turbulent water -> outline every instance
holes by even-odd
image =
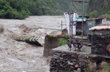
[[[43,57],[43,49],[45,48],[41,47],[33,46],[28,44],[24,42],[19,42],[15,40],[14,40],[12,36],[27,36],[29,37],[34,36],[38,36],[42,39],[44,40],[45,35],[49,34],[53,32],[54,34],[56,33],[60,33],[60,31],[56,31],[47,29],[45,28],[55,28],[60,29],[61,27],[61,22],[62,20],[64,24],[65,24],[64,20],[65,21],[63,16],[30,16],[30,17],[23,20],[9,19],[0,19],[0,24],[2,24],[3,25],[5,30],[4,31],[1,35],[0,33],[0,72],[49,72],[49,63],[47,62],[48,58]],[[65,27],[65,25],[63,26]]]
[[[30,16],[30,17],[23,20],[9,19],[0,19],[0,25],[1,23],[4,27],[4,31],[1,35],[0,33],[0,72],[49,72],[49,67],[48,58],[43,57],[43,47],[39,47],[28,44],[24,42],[19,42],[13,39],[13,36],[26,36],[30,37],[35,36],[39,36],[43,41],[45,36],[45,35],[50,34],[60,34],[60,31],[57,31],[48,29],[46,28],[59,29],[61,28],[61,21],[63,21],[63,28],[65,28],[66,27],[65,22],[64,16]],[[110,21],[108,21],[104,20],[103,23],[106,24],[110,23]]]

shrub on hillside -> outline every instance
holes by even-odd
[[[63,38],[61,38],[59,42],[59,46],[60,46],[64,45],[68,43],[68,40]]]
[[[106,14],[105,17],[107,20],[110,20],[110,14]]]
[[[23,19],[27,17],[30,13],[28,10],[24,10],[22,9],[18,11],[18,9],[13,8],[8,1],[4,0],[0,0],[0,18],[4,18],[15,19]]]
[[[95,10],[89,14],[90,18],[94,18],[98,17],[99,13],[98,15],[98,11]]]
[[[104,71],[105,72],[110,72],[110,66],[109,68],[105,68]]]

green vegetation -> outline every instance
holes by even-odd
[[[28,10],[29,9],[25,9],[25,5],[23,5],[23,3],[19,1],[13,0],[0,0],[0,18],[13,18],[18,19],[18,18],[22,19],[28,16],[30,13]]]
[[[62,35],[66,36],[67,34],[67,29],[63,29],[62,31]]]
[[[49,37],[58,38],[58,36],[54,35],[49,35]]]
[[[108,20],[110,20],[110,14],[105,14],[104,17]]]
[[[71,0],[0,0],[0,18],[18,19],[23,19],[29,16],[30,15],[64,15],[62,14],[66,11],[70,11],[71,13],[72,9],[72,4]],[[96,17],[104,15],[102,16],[107,17],[108,20],[110,18],[106,15],[110,15],[110,0],[84,0],[90,3],[85,3],[85,15],[87,15],[87,14],[91,16],[89,17]],[[82,3],[74,2],[74,10],[80,15],[82,15],[82,10],[83,8]],[[77,0],[76,0],[74,1],[79,1]]]
[[[110,19],[110,15],[109,17],[110,13],[110,3],[109,5],[110,1],[110,0],[89,0],[88,10],[86,11],[88,11],[88,15],[93,18],[94,17],[102,16],[108,18],[106,19]]]
[[[64,11],[71,11],[72,7],[71,2],[71,0],[0,0],[0,18],[8,18],[12,19],[10,18],[18,19],[22,19],[28,17],[30,15],[54,15],[63,14]]]
[[[61,38],[59,42],[59,46],[60,46],[64,45],[68,43],[68,40],[63,38]]]
[[[89,14],[90,18],[93,18],[98,17],[98,11],[94,10],[96,11],[94,11]]]
[[[64,45],[68,43],[68,39],[62,38],[60,38],[59,43],[58,47],[59,46],[60,46]],[[47,35],[50,37],[54,38],[58,38],[58,36],[54,35]]]
[[[105,67],[104,72],[110,72],[110,68],[106,68]]]
[[[80,15],[82,15],[83,9],[83,4],[78,2],[74,2],[74,10]],[[84,12],[86,16],[87,14],[88,4],[90,3],[85,3],[84,6]],[[84,1],[82,0],[74,0],[77,1]],[[89,2],[89,0],[84,0],[87,2]]]

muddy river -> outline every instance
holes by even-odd
[[[39,36],[43,41],[45,36],[45,35],[49,34],[53,32],[54,33],[60,33],[60,31],[52,30],[49,28],[56,29],[60,29],[61,27],[61,22],[62,20],[64,24],[63,27],[67,26],[65,25],[65,21],[63,16],[62,16],[31,16],[23,20],[11,19],[0,19],[0,24],[4,26],[4,32],[0,34],[0,72],[49,72],[49,62],[47,62],[48,58],[43,57],[43,49],[44,49],[43,47],[39,47],[28,44],[24,42],[19,42],[13,39],[12,36],[29,36],[27,37],[35,36]],[[47,29],[48,28],[50,29]]]
[[[0,24],[4,26],[4,32],[2,33],[0,33],[0,72],[49,72],[49,62],[47,62],[48,58],[43,57],[43,49],[45,48],[41,47],[35,46],[28,44],[24,42],[19,42],[13,39],[13,36],[26,36],[30,37],[35,36],[39,36],[43,41],[45,37],[45,35],[50,34],[60,34],[60,31],[54,30],[51,29],[61,29],[61,20],[63,23],[63,28],[65,28],[66,27],[65,22],[64,16],[31,16],[27,18],[22,20],[14,19],[0,19]],[[104,20],[103,23],[105,24],[110,23],[110,21],[108,21]]]

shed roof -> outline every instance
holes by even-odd
[[[110,25],[106,24],[102,24],[104,25],[95,26],[89,29],[90,30],[99,30],[110,29]]]
[[[93,20],[104,19],[104,18],[99,17],[97,18],[88,18],[88,20]]]

